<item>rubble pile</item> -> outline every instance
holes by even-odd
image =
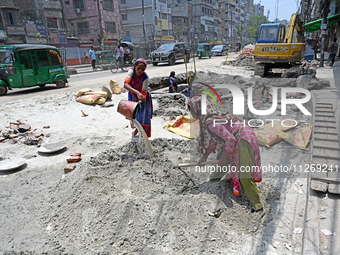
[[[236,60],[231,62],[233,66],[236,66],[249,67],[253,69],[255,68],[255,63],[253,59],[253,57],[249,56],[243,56],[236,59]]]
[[[35,128],[32,132],[31,130],[31,126],[27,124],[20,120],[17,120],[17,122],[10,122],[10,123],[9,127],[6,127],[0,130],[0,142],[23,143],[27,145],[37,145],[39,148],[44,136],[43,132],[39,132]],[[43,128],[50,128],[47,126]]]
[[[253,57],[254,55],[254,47],[250,47],[246,48],[246,46],[238,56],[238,58],[245,57]]]

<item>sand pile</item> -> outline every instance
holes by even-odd
[[[50,188],[47,195],[38,207],[42,226],[44,226],[55,251],[64,254],[76,254],[81,250],[83,254],[204,254],[209,253],[224,254],[227,248],[229,254],[255,254],[260,243],[263,228],[265,224],[259,222],[251,212],[251,205],[242,191],[239,198],[232,195],[232,184],[225,181],[213,184],[206,182],[207,174],[190,172],[188,168],[184,169],[176,167],[177,162],[185,162],[188,149],[188,142],[178,139],[154,139],[152,143],[155,153],[155,158],[151,159],[141,153],[143,149],[139,143],[129,143],[119,148],[105,150],[62,178]],[[264,182],[259,185],[261,198],[269,212],[273,209],[280,195],[279,188],[268,182]],[[223,211],[219,218],[209,217],[207,211],[215,211],[219,209]],[[270,213],[265,217],[264,222],[270,221],[272,217]],[[235,245],[241,241],[252,245]]]
[[[153,101],[154,116],[171,116],[188,115],[189,113],[187,107],[187,99],[185,95],[183,94],[175,93],[177,94],[158,94],[152,95]]]

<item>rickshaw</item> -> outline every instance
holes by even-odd
[[[132,43],[130,42],[121,42],[120,44],[122,48],[127,47],[130,49],[130,54],[128,57],[125,53],[124,56],[124,67],[131,67],[133,66],[135,61],[134,56],[134,47]],[[116,73],[121,66],[121,63],[115,58],[114,58],[110,65],[110,69],[112,73]],[[115,50],[114,53],[115,55]]]
[[[130,56],[128,57],[124,56],[124,66],[128,66],[132,64],[133,63],[134,55],[134,47],[132,43],[130,42],[124,42],[124,41],[120,43],[123,48],[126,47],[128,47],[130,50]]]
[[[62,58],[58,49],[54,46],[34,44],[19,44],[17,45],[8,45],[0,46],[0,96],[6,95],[8,91],[14,88],[20,88],[36,86],[43,87],[47,84],[55,84],[59,88],[65,87],[67,80],[69,77],[66,73]]]
[[[211,45],[208,43],[199,43],[197,46],[197,57],[201,59],[203,57],[209,56],[207,57],[211,58]]]

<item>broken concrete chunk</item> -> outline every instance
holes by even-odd
[[[10,129],[18,129],[20,124],[21,123],[10,122]]]
[[[18,130],[21,134],[22,133],[29,131],[31,128],[31,126],[27,124],[20,124]]]

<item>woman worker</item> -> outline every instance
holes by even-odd
[[[217,152],[220,166],[226,166],[230,165],[230,174],[228,180],[234,183],[233,191],[234,195],[239,196],[239,183],[246,194],[251,203],[255,207],[255,211],[260,218],[264,217],[265,212],[260,200],[259,191],[255,183],[262,180],[260,153],[257,139],[254,132],[249,126],[245,125],[233,116],[224,114],[216,110],[215,105],[207,99],[206,106],[206,115],[201,115],[201,96],[196,96],[189,100],[189,109],[193,117],[199,120],[200,124],[200,134],[198,137],[198,144],[199,152],[203,154],[198,163],[205,162],[210,154]],[[222,171],[218,172],[217,171],[210,174],[210,182],[220,181],[226,173]],[[230,124],[232,120],[233,125]]]
[[[136,119],[141,125],[145,131],[148,137],[151,137],[151,120],[153,111],[152,104],[152,100],[150,92],[148,91],[149,79],[148,75],[145,72],[147,65],[146,61],[143,59],[138,59],[135,63],[133,68],[129,70],[125,79],[124,84],[124,88],[129,91],[128,96],[128,101],[140,102],[140,109]],[[135,129],[132,134],[132,137],[136,137],[138,133],[138,129]],[[133,123],[131,121],[131,127],[134,129]]]

